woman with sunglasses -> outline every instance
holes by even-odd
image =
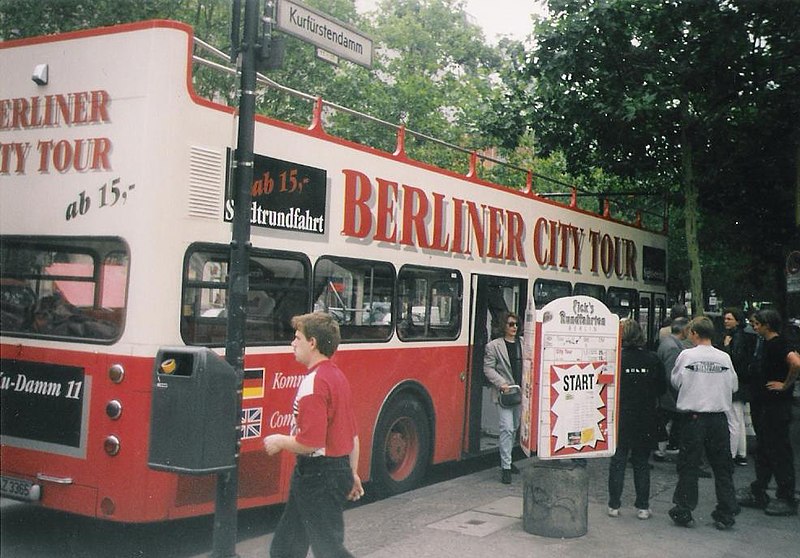
[[[522,375],[522,350],[520,340],[518,336],[519,326],[519,317],[514,313],[509,312],[501,314],[498,322],[501,335],[489,342],[486,346],[484,358],[484,374],[492,385],[492,400],[497,406],[499,418],[499,445],[501,469],[501,482],[505,484],[511,484],[511,474],[520,472],[512,462],[512,450],[516,431],[519,427],[521,406],[505,407],[499,404],[499,392],[506,392],[512,386],[520,386]]]

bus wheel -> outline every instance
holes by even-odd
[[[427,416],[418,400],[409,396],[401,396],[391,401],[381,416],[377,424],[373,452],[371,480],[380,495],[385,496],[401,493],[417,486],[425,474],[429,461],[431,442]]]

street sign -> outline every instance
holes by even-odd
[[[367,67],[371,67],[373,54],[373,43],[370,38],[354,28],[327,15],[306,6],[294,0],[277,0],[277,7],[276,28],[322,49],[339,57]]]
[[[316,48],[316,56],[320,59],[334,65],[338,66],[339,62],[339,57],[334,54],[324,50],[320,48]]]

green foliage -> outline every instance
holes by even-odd
[[[620,0],[588,1],[550,0],[550,17],[536,24],[537,43],[525,73],[527,79],[515,82],[523,90],[510,96],[514,99],[531,99],[534,112],[527,125],[535,125],[543,153],[562,149],[572,172],[585,176],[595,167],[636,181],[654,191],[671,189],[680,208],[675,219],[689,218],[700,223],[697,239],[705,284],[719,293],[730,286],[737,290],[729,296],[738,300],[773,295],[778,291],[772,271],[771,286],[760,284],[759,273],[738,275],[721,271],[732,264],[738,269],[780,269],[787,240],[792,236],[791,195],[796,170],[800,97],[796,94],[800,69],[800,2],[760,0],[628,1]],[[686,258],[693,240],[682,235],[682,219],[671,226],[671,236],[690,242],[671,251],[670,271],[671,277],[692,271]],[[700,213],[683,213],[684,194],[698,189]],[[731,275],[741,279],[737,284],[730,281]],[[755,225],[768,219],[769,227]]]
[[[354,106],[387,121],[405,123],[409,128],[458,145],[465,145],[465,131],[473,140],[480,136],[474,132],[480,128],[481,101],[489,92],[487,77],[499,60],[496,52],[485,44],[481,31],[476,25],[469,23],[463,10],[463,1],[449,0],[383,0],[370,20],[372,34],[379,50],[376,65],[371,74],[371,82],[360,93]]]
[[[487,101],[482,120],[485,132],[496,138],[500,147],[513,151],[520,145],[525,144],[525,137],[530,135],[534,126],[533,115],[534,101],[532,84],[527,71],[529,56],[522,43],[507,39],[502,39],[498,46],[501,56],[501,63],[497,70],[497,85],[493,89]]]
[[[197,0],[123,0],[0,0],[0,38],[9,39],[51,34],[55,33],[106,26],[153,18],[179,19],[192,22],[193,10],[197,15],[193,23],[201,27],[206,21],[201,15],[228,4],[223,0],[213,0],[201,3]]]

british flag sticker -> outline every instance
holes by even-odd
[[[242,409],[241,425],[242,427],[242,439],[260,438],[261,434],[262,410],[261,406],[256,408],[248,408]]]

